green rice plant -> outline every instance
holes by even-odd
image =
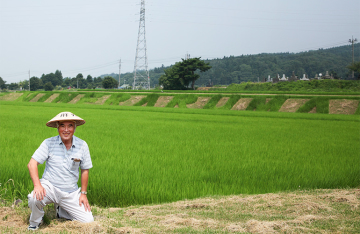
[[[203,108],[204,109],[213,109],[217,106],[216,105],[222,97],[223,96],[219,94],[219,95],[212,96],[212,97],[209,101]]]
[[[177,104],[179,108],[187,108],[186,104],[192,104],[196,102],[198,98],[198,96],[196,95],[192,95],[188,94],[190,95],[175,95],[174,98],[165,106],[168,107],[172,108],[175,107]]]
[[[238,101],[241,97],[240,95],[232,95],[224,106],[223,106],[218,109],[223,109],[230,110]]]
[[[45,95],[40,98],[37,102],[43,102],[47,100],[50,96],[54,94],[53,92],[46,92]]]
[[[123,102],[131,98],[131,95],[128,93],[121,93],[119,94],[113,94],[108,98],[104,104],[105,105],[119,105],[120,102]]]
[[[311,111],[315,106],[316,108],[316,113],[321,113],[328,114],[329,112],[329,98],[325,97],[316,97],[311,99],[298,109],[296,112],[301,113],[307,113]]]
[[[64,92],[60,93],[58,97],[57,97],[51,102],[54,103],[67,103],[69,102],[76,97],[79,93],[75,92],[73,93]]]
[[[160,95],[158,94],[151,94],[146,97],[140,100],[138,103],[134,104],[134,106],[141,106],[147,103],[146,107],[147,106],[154,106],[156,103]]]
[[[257,96],[253,98],[246,109],[247,110],[258,110],[258,108],[260,108],[264,109],[264,107],[266,104],[266,97],[262,96]]]
[[[0,102],[0,149],[2,161],[0,165],[0,183],[5,184],[9,179],[13,179],[18,192],[12,191],[10,197],[24,199],[33,188],[26,165],[35,151],[44,139],[58,134],[56,129],[46,127],[45,123],[57,114],[65,109],[85,119],[87,124],[77,127],[75,135],[88,142],[94,167],[90,169],[89,192],[88,197],[91,203],[101,206],[126,206],[140,204],[161,203],[213,195],[217,195],[266,193],[300,189],[357,187],[360,183],[358,162],[360,121],[358,116],[334,115],[311,115],[299,113],[205,110],[170,108],[145,108],[117,106],[78,105],[41,103]],[[40,177],[44,169],[43,164],[38,167]]]

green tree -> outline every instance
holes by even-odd
[[[42,80],[37,77],[31,77],[30,80],[30,91],[36,91],[37,89],[41,89],[43,85]]]
[[[51,83],[55,86],[59,85],[59,86],[62,85],[63,81],[63,77],[61,71],[57,70],[56,70],[54,75],[55,77],[54,82]],[[55,82],[55,85],[54,84]]]
[[[8,85],[10,91],[11,90],[15,90],[19,89],[19,87],[18,83],[11,83]]]
[[[186,89],[191,82],[191,88],[195,90],[195,82],[200,76],[199,74],[195,73],[198,69],[201,72],[205,72],[211,68],[210,64],[203,61],[199,59],[202,57],[197,57],[199,58],[184,59],[180,62],[176,63],[175,65],[164,71],[165,73],[164,75],[160,76],[159,81],[159,85],[163,85],[164,89]]]
[[[118,81],[117,81],[113,78],[114,77],[108,76],[104,78],[102,82],[102,84],[103,88],[108,89],[116,88],[118,85]]]
[[[51,91],[55,88],[54,87],[51,82],[47,82],[44,86],[44,90],[47,91]]]
[[[348,66],[346,67],[349,69],[353,71],[358,74],[357,78],[360,79],[360,60],[359,62],[355,62]],[[356,75],[355,76],[356,78]]]
[[[6,84],[5,86],[6,82],[6,81],[3,80],[1,76],[0,79],[0,89],[6,89]]]

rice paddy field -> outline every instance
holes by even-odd
[[[255,194],[312,189],[357,188],[360,183],[360,123],[359,115],[329,115],[317,114],[218,110],[210,109],[153,108],[138,106],[103,106],[82,104],[13,102],[1,101],[0,106],[0,184],[0,197],[11,200],[18,198],[26,200],[26,196],[33,188],[26,164],[44,139],[57,135],[57,130],[46,127],[45,123],[61,111],[69,111],[85,119],[87,124],[77,127],[75,135],[88,142],[94,167],[90,170],[89,191],[88,197],[91,204],[104,207],[124,207],[132,205],[155,204],[214,195]],[[40,165],[40,176],[45,166]]]

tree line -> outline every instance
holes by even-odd
[[[101,77],[93,77],[89,74],[85,79],[81,72],[75,77],[72,78],[68,77],[63,78],[62,74],[60,70],[56,70],[55,73],[43,74],[40,78],[35,76],[30,78],[30,90],[35,91],[40,89],[44,89],[46,91],[51,91],[55,89],[80,88],[78,89],[93,89],[97,87],[100,88],[118,88],[118,81],[111,76]],[[22,81],[18,83],[13,83],[7,84],[0,76],[0,88],[2,89],[17,90],[21,88],[25,90],[29,90],[29,80]]]
[[[277,74],[289,76],[294,72],[296,76],[301,77],[305,74],[311,78],[320,73],[325,74],[326,70],[337,79],[351,79],[352,72],[350,69],[351,66],[355,67],[355,78],[360,79],[360,72],[356,72],[356,63],[352,65],[352,47],[349,45],[325,49],[320,49],[311,51],[296,53],[266,53],[253,55],[232,56],[202,61],[212,68],[202,72],[199,70],[195,71],[198,77],[193,85],[198,86],[239,84],[243,82],[263,80],[269,76],[276,77]],[[93,77],[89,74],[86,78],[80,73],[74,78],[67,77],[63,78],[60,70],[56,70],[55,73],[44,74],[40,77],[30,77],[30,89],[34,90],[38,89],[65,88],[71,87],[83,89],[104,88],[108,87],[113,88],[119,86],[119,74],[105,74],[98,77]],[[157,67],[149,70],[150,80],[150,84],[152,88],[158,86],[160,77],[166,75],[166,70],[170,69],[175,70],[177,65]],[[19,89],[20,85],[24,90],[29,88],[28,80],[15,83],[7,84],[0,76],[0,89],[8,88],[14,90]],[[120,74],[120,85],[126,84],[131,86],[133,82],[134,74],[131,72]],[[355,57],[355,61],[360,60],[360,43],[354,44]],[[107,82],[103,83],[106,77]],[[110,79],[111,76],[114,80]]]

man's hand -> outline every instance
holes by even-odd
[[[82,203],[84,205],[85,209],[85,211],[89,211],[89,212],[91,211],[89,203],[86,195],[85,194],[81,194],[79,200],[79,205],[82,206]]]
[[[39,185],[34,186],[33,195],[33,197],[40,201],[41,200],[43,200],[46,195],[46,191],[42,186],[41,184]]]

